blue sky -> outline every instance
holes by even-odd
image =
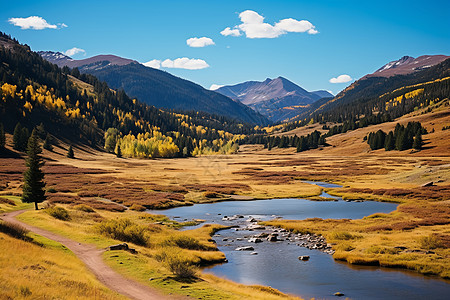
[[[156,1],[7,1],[1,0],[0,30],[31,46],[32,50],[50,50],[64,52],[75,47],[85,51],[72,56],[77,59],[102,54],[112,54],[134,59],[143,63],[154,60],[157,66],[167,59],[161,68],[173,74],[193,81],[207,88],[214,84],[233,84],[250,80],[260,80],[284,76],[308,90],[324,89],[337,93],[352,82],[330,83],[330,79],[344,74],[356,79],[374,71],[386,63],[406,55],[417,57],[426,54],[441,54],[450,55],[450,2],[445,0],[413,1],[281,1],[247,1],[243,0],[215,1],[180,1],[176,0]],[[202,47],[190,47],[186,41],[190,38],[209,37],[215,44]],[[27,18],[31,16],[40,17],[47,22],[42,30],[21,29],[36,21],[42,26],[42,20],[23,20],[10,18]],[[226,36],[220,33],[227,27],[239,36]],[[172,68],[166,66],[177,67],[205,68],[196,70]],[[190,59],[186,61],[175,60],[184,57]],[[206,40],[201,40],[196,42],[200,44]]]

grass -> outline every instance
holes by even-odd
[[[224,280],[215,279],[198,271],[198,267],[224,261],[225,257],[223,253],[217,250],[215,244],[210,240],[211,236],[222,226],[216,225],[208,225],[193,230],[179,231],[172,229],[183,225],[160,215],[153,215],[129,210],[123,213],[103,211],[95,213],[88,213],[69,206],[64,206],[73,219],[66,221],[55,219],[42,211],[28,211],[18,216],[20,220],[68,237],[78,241],[92,243],[103,248],[123,240],[123,234],[127,240],[130,237],[125,235],[135,231],[126,228],[139,228],[138,232],[143,232],[145,244],[139,243],[142,235],[138,235],[138,243],[130,242],[130,246],[138,251],[137,255],[131,254],[125,251],[108,251],[104,253],[105,260],[112,267],[124,275],[167,293],[186,295],[194,298],[211,299],[237,299],[250,297],[254,294],[256,299],[299,299],[294,297],[289,297],[279,292],[275,293],[271,290],[266,290],[262,287],[249,287]],[[106,234],[98,235],[99,229]],[[95,214],[99,214],[100,219],[96,218]],[[131,238],[135,237],[132,233]]]
[[[57,248],[52,245],[54,242],[49,241],[44,238],[38,240],[45,246],[41,247],[34,244],[13,238],[0,232],[0,299],[7,299],[122,299],[126,299],[110,291],[97,281],[95,278],[71,252]]]

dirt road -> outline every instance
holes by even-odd
[[[102,253],[104,250],[99,249],[92,245],[80,243],[53,233],[27,224],[19,221],[15,217],[25,211],[21,210],[1,215],[2,220],[14,223],[19,224],[34,233],[55,241],[61,243],[73,252],[90,270],[97,278],[101,282],[107,287],[131,299],[144,300],[168,299],[168,297],[161,295],[156,291],[142,284],[124,277],[106,265],[102,258]]]

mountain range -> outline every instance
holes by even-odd
[[[367,113],[376,108],[370,106],[386,93],[394,91],[399,88],[404,87],[448,77],[450,76],[450,56],[440,55],[425,55],[416,58],[405,56],[398,60],[393,61],[381,67],[373,73],[364,76],[350,85],[331,99],[325,98],[318,100],[302,111],[292,120],[306,120],[314,115],[335,114],[339,111],[343,113],[351,111],[357,106],[365,106]]]
[[[48,61],[61,67],[78,68],[81,73],[91,74],[104,81],[111,87],[115,89],[122,89],[130,96],[138,99],[143,102],[159,108],[181,111],[198,111],[230,117],[248,123],[260,125],[265,125],[269,123],[268,119],[245,105],[213,91],[208,90],[194,83],[172,75],[170,73],[142,65],[136,61],[112,55],[100,55],[80,60],[75,60],[59,52],[42,51],[38,53]]]
[[[271,121],[278,122],[286,120],[296,116],[301,110],[322,98],[334,96],[326,91],[317,91],[309,92],[285,78],[281,77],[273,79],[268,78],[264,81],[249,81],[233,85],[221,87],[215,91],[226,96],[239,101],[265,116],[269,118]]]

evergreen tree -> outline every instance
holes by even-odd
[[[119,158],[123,157],[122,156],[120,145],[117,145],[116,156]]]
[[[0,123],[0,150],[4,149],[6,144],[6,139],[3,125],[4,124]]]
[[[67,157],[72,159],[76,156],[74,156],[74,152],[71,144],[68,149],[67,156]]]
[[[422,135],[420,131],[421,130],[417,131],[416,136],[415,134],[413,145],[413,149],[420,150],[422,149],[423,140],[422,139]]]
[[[50,135],[47,133],[46,137],[43,144],[43,148],[49,151],[53,151],[53,146],[52,144]]]
[[[13,137],[13,148],[16,150],[21,150],[22,146],[22,129],[23,129],[20,123],[17,123],[14,130]]]
[[[34,202],[36,211],[39,209],[37,204],[42,202],[46,199],[45,194],[45,182],[43,181],[44,177],[44,174],[41,169],[44,163],[40,155],[42,150],[39,144],[38,134],[37,134],[36,130],[33,130],[32,134],[28,141],[27,150],[27,154],[26,165],[28,168],[24,174],[24,183],[23,188],[22,201],[26,203],[30,203]]]
[[[390,151],[395,149],[395,139],[392,131],[390,131],[388,135],[386,137],[385,144],[384,146],[386,151]]]

